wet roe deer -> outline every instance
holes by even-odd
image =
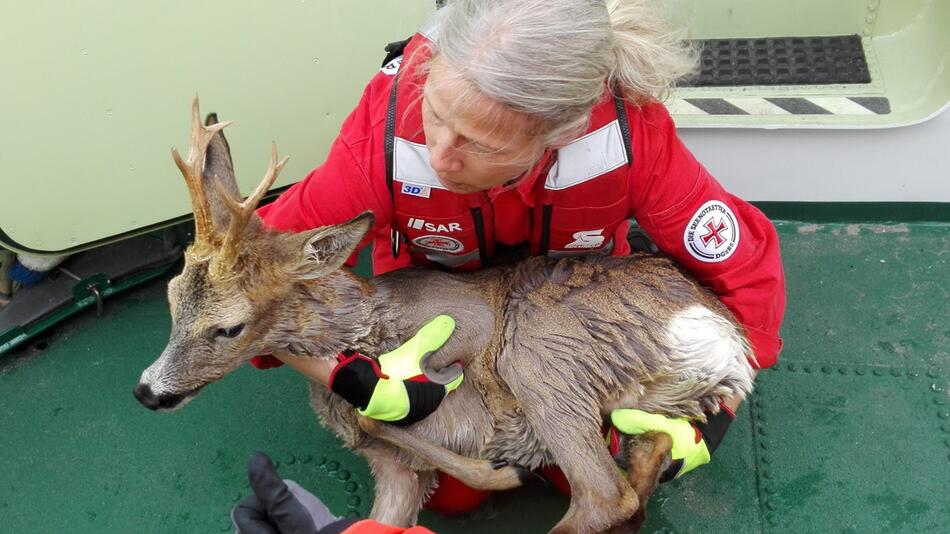
[[[393,525],[410,526],[441,469],[475,488],[502,489],[518,486],[541,464],[559,465],[573,488],[570,507],[553,532],[595,532],[637,526],[643,518],[642,506],[669,460],[670,441],[664,433],[630,441],[631,479],[625,479],[604,445],[601,428],[612,408],[628,407],[673,416],[699,418],[718,409],[720,399],[751,392],[750,351],[742,329],[715,296],[682,273],[670,260],[642,254],[624,258],[595,256],[555,259],[536,257],[512,264],[459,275],[424,269],[408,269],[365,280],[342,266],[374,224],[369,212],[344,223],[297,233],[280,233],[264,227],[254,210],[287,160],[277,161],[276,146],[264,181],[247,200],[241,202],[226,141],[214,114],[202,126],[196,97],[192,110],[193,134],[187,161],[172,153],[187,183],[195,215],[195,243],[187,250],[183,272],[168,284],[173,328],[165,351],[142,375],[135,396],[150,409],[177,409],[205,387],[259,354],[270,352],[331,359],[346,348],[372,355],[391,351],[439,313],[454,317],[457,327],[451,339],[426,362],[427,373],[438,379],[440,369],[455,361],[464,362],[465,380],[431,416],[405,429],[360,417],[348,403],[320,384],[311,383],[311,404],[323,423],[370,463],[377,487],[371,517]]]

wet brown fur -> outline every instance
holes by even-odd
[[[426,495],[434,489],[436,468],[447,472],[476,488],[502,489],[519,485],[526,472],[545,464],[559,464],[574,489],[570,508],[551,532],[599,532],[637,524],[634,515],[652,491],[667,449],[651,440],[647,452],[631,450],[633,460],[643,467],[624,480],[605,448],[599,429],[613,407],[636,407],[673,416],[702,418],[705,409],[717,409],[720,398],[749,393],[752,373],[742,354],[724,371],[707,368],[702,361],[677,361],[666,328],[683,310],[705,306],[745,348],[744,335],[722,303],[665,259],[640,254],[627,258],[587,257],[552,259],[540,257],[472,273],[454,274],[424,269],[408,269],[365,280],[340,267],[373,224],[366,214],[341,225],[292,234],[266,230],[256,217],[246,227],[232,272],[214,272],[206,250],[188,255],[184,272],[170,284],[169,297],[174,322],[170,341],[162,355],[143,375],[142,382],[162,386],[161,394],[192,394],[259,354],[272,352],[327,359],[347,348],[376,356],[393,349],[436,315],[451,314],[458,327],[448,342],[426,362],[433,372],[457,360],[465,363],[465,381],[431,417],[405,429],[358,417],[350,405],[318,383],[311,383],[311,404],[325,426],[337,432],[347,446],[368,460],[377,482],[372,518],[403,527],[413,523]],[[221,179],[235,195],[237,188],[223,135],[217,135],[209,148],[204,179]],[[241,323],[245,330],[234,339],[222,339],[209,333]],[[214,199],[210,205],[218,229],[228,218]],[[492,468],[492,460],[506,461],[510,467]]]

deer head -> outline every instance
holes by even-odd
[[[338,271],[373,223],[372,213],[365,213],[346,223],[297,233],[281,233],[265,228],[255,210],[289,158],[277,159],[276,144],[272,148],[271,162],[262,181],[248,198],[242,201],[234,175],[229,148],[221,130],[230,122],[220,123],[212,113],[202,126],[197,95],[192,108],[192,138],[186,160],[173,148],[173,159],[184,177],[194,213],[195,227],[194,243],[186,250],[184,271],[169,282],[168,291],[172,325],[169,342],[159,358],[144,371],[133,394],[147,408],[170,410],[183,406],[206,385],[221,378],[255,355],[279,351],[310,355],[326,350],[342,350],[334,346],[332,299],[341,290],[358,291],[361,286],[351,273]]]

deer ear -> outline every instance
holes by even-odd
[[[365,235],[373,225],[374,217],[372,211],[367,211],[345,223],[319,228],[306,240],[303,251],[303,268],[299,270],[309,279],[321,277],[340,268],[344,263],[357,248]]]
[[[214,182],[220,182],[224,191],[236,201],[239,202],[243,200],[235,176],[229,145],[222,131],[218,131],[214,136],[207,147],[203,172],[204,187],[210,207],[215,229],[222,232],[227,230],[231,215],[220,196],[219,189]],[[209,113],[206,117],[205,126],[209,126],[219,122],[216,113]]]

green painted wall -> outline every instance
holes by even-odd
[[[868,15],[868,5],[877,4],[879,0],[808,0],[790,1],[768,0],[668,0],[669,4],[679,20],[689,25],[691,38],[786,36],[835,35],[861,33]],[[907,4],[918,4],[923,2],[912,0]]]
[[[237,121],[228,129],[239,182],[246,193],[263,177],[273,139],[282,153],[293,156],[277,185],[295,182],[322,161],[346,114],[352,109],[382,58],[384,45],[412,34],[435,8],[432,0],[373,0],[367,3],[342,0],[274,0],[266,2],[201,1],[121,2],[105,0],[77,2],[39,1],[5,3],[0,21],[0,42],[3,46],[0,93],[0,229],[20,245],[41,250],[62,250],[190,213],[182,178],[170,158],[170,146],[187,147],[191,98],[199,92],[203,111],[217,111],[221,118]]]
[[[166,223],[190,213],[183,182],[169,156],[169,147],[187,144],[189,103],[196,92],[201,95],[204,110],[237,121],[229,130],[238,178],[246,193],[257,183],[266,167],[271,139],[277,142],[281,153],[294,156],[276,186],[295,182],[323,160],[344,116],[353,107],[381,58],[384,44],[408,36],[434,11],[434,0],[274,0],[267,2],[229,2],[224,0],[143,2],[39,0],[7,3],[0,18],[0,125],[0,233],[0,242],[48,252],[80,249]],[[692,38],[779,35],[864,34],[875,80],[859,94],[891,97],[894,114],[867,119],[867,127],[922,121],[950,99],[950,0],[667,0],[679,19],[690,25]],[[732,126],[769,127],[808,126],[806,117],[775,125],[759,117],[733,118],[728,125],[719,117],[679,117],[679,126]],[[773,88],[741,88],[737,93],[728,89],[681,90],[680,96],[788,96]],[[887,193],[870,198],[832,197],[817,200],[908,200],[903,195]],[[742,145],[733,142],[723,158],[735,162],[744,157]],[[733,173],[722,173],[723,184],[743,195],[742,179],[731,183]],[[752,200],[801,200],[779,195],[746,195]],[[789,181],[776,179],[769,187],[779,192]],[[834,94],[854,92],[853,87],[840,86]],[[796,90],[827,92],[826,87]],[[824,168],[840,167],[831,160]]]

